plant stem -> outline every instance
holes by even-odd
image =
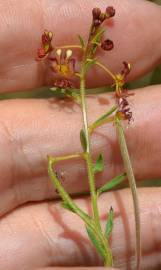
[[[78,49],[82,49],[83,48],[79,45],[63,45],[65,46],[60,46],[56,47],[56,51],[58,49],[76,49],[74,48]]]
[[[108,73],[109,76],[112,77],[112,78],[115,82],[116,77],[115,79],[115,76],[108,68],[98,61],[96,61],[95,64],[96,65],[100,67],[107,73]]]
[[[77,206],[68,193],[67,193],[54,172],[52,166],[57,162],[59,158],[48,157],[48,172],[51,179],[54,185],[59,192],[60,195],[64,202],[68,204],[68,207],[70,207],[70,210],[74,212],[76,214],[85,222],[86,226],[87,226],[92,229],[95,234],[98,238],[103,247],[104,258],[104,262],[105,266],[111,266],[112,264],[112,255],[110,250],[108,246],[108,242],[104,237],[104,236],[101,231],[98,231],[97,226],[96,228],[94,220],[90,217],[83,211]]]
[[[56,157],[54,159],[53,157],[54,163],[61,161],[63,161],[73,159],[82,157],[84,155],[82,153],[78,153],[78,154],[69,155],[60,157]]]
[[[85,132],[87,147],[85,155],[86,160],[87,164],[87,168],[89,180],[91,196],[92,204],[93,216],[96,226],[99,231],[101,231],[101,227],[99,217],[99,213],[97,203],[97,198],[95,184],[95,179],[94,174],[92,161],[90,147],[90,137],[88,127],[87,108],[87,106],[85,96],[85,71],[84,73],[85,68],[85,64],[83,62],[81,72],[80,89],[81,103],[83,118],[84,132]]]
[[[55,187],[59,192],[60,195],[64,202],[67,202],[69,206],[70,206],[72,210],[80,216],[82,220],[89,225],[90,225],[91,221],[90,217],[81,210],[74,202],[71,198],[70,196],[64,189],[56,175],[53,171],[52,167],[57,161],[57,157],[56,159],[52,157],[48,157],[48,172],[51,179]]]
[[[116,114],[115,120],[118,136],[119,143],[122,157],[129,182],[130,188],[132,193],[134,209],[135,216],[135,220],[136,238],[136,269],[138,270],[140,269],[141,255],[141,246],[140,219],[139,202],[137,193],[136,182],[134,175],[132,166],[129,155],[125,137],[123,128],[120,120],[118,116]]]
[[[113,123],[114,117],[112,116],[107,119],[104,119],[99,122],[95,123],[94,123],[90,126],[89,127],[89,133],[92,134],[96,128],[97,128],[105,124],[112,123]]]

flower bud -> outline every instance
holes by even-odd
[[[114,44],[113,41],[112,41],[108,39],[104,41],[103,41],[101,45],[101,48],[106,51],[109,51],[113,49],[114,48]]]
[[[96,19],[95,21],[94,19],[93,25],[96,27],[100,26],[102,22],[100,20]]]
[[[92,11],[94,21],[98,19],[98,21],[101,14],[101,10],[98,8],[94,8]]]
[[[110,6],[106,8],[106,14],[107,18],[110,18],[115,16],[115,9],[111,6]]]
[[[121,75],[122,75],[126,78],[129,73],[130,73],[131,69],[131,64],[124,61],[123,63],[124,67],[122,71],[121,70]]]

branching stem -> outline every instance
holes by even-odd
[[[95,64],[96,65],[103,69],[114,81],[116,80],[115,76],[108,68],[98,61],[96,61]]]
[[[85,65],[83,62],[82,67],[81,73],[80,88],[81,103],[83,118],[84,132],[85,132],[87,147],[85,155],[86,160],[87,164],[87,168],[89,180],[90,188],[92,203],[93,216],[96,224],[97,229],[101,230],[98,208],[97,203],[97,198],[96,194],[95,181],[93,167],[91,155],[90,144],[90,137],[88,127],[87,108],[87,106],[85,96],[86,96],[85,89],[85,75],[84,68],[85,70]]]

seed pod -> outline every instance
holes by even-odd
[[[104,41],[103,41],[101,45],[101,48],[106,51],[109,51],[113,49],[114,48],[114,44],[113,41],[112,41],[108,39]]]

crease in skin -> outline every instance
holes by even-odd
[[[0,269],[14,270],[19,269],[30,260],[36,269],[35,263],[42,263],[38,266],[57,266],[84,265],[89,262],[91,266],[96,264],[96,254],[85,232],[84,226],[79,217],[61,208],[60,202],[43,202],[39,204],[30,204],[21,207],[10,214],[3,217],[0,222],[0,236],[2,240],[0,244]],[[114,230],[112,236],[111,241],[115,262],[115,267],[128,270],[133,270],[132,266],[134,261],[134,245],[132,203],[130,189],[113,192],[109,192],[101,196],[99,200],[99,205],[101,217],[106,215],[111,205],[112,205],[116,214],[115,217]],[[140,270],[147,270],[156,269],[160,266],[161,260],[159,253],[161,252],[160,219],[161,219],[160,210],[161,201],[160,196],[160,188],[141,188],[139,191],[141,206],[141,217],[143,247],[143,262]],[[89,202],[89,197],[82,199],[77,199],[76,201],[86,212],[90,211]],[[8,253],[7,262],[2,260],[7,249],[12,255],[16,252],[20,255],[15,257],[14,264]],[[126,255],[125,234],[129,229],[129,239],[133,245],[129,245],[128,256]],[[48,251],[48,246],[46,238],[46,233],[50,240],[51,245]],[[80,250],[77,248],[77,244],[83,247],[83,254],[80,254]],[[157,237],[157,249],[153,233],[154,231]],[[15,249],[17,245],[13,242],[24,244],[19,246],[19,250]],[[129,227],[124,228],[124,218]],[[121,205],[117,199],[120,194]],[[105,220],[102,220],[103,228],[105,225]],[[11,227],[15,233],[11,234]],[[46,231],[44,236],[42,230]],[[40,259],[35,261],[35,257]],[[100,264],[100,260],[96,265]],[[127,241],[128,246],[130,241]],[[8,228],[8,222],[10,225]]]
[[[59,235],[60,238],[69,239],[76,245],[82,258],[81,259],[82,262],[81,265],[90,265],[88,266],[95,265],[99,265],[100,263],[100,258],[97,253],[95,249],[96,248],[92,248],[94,255],[95,256],[91,256],[91,253],[89,252],[89,248],[91,245],[89,239],[86,239],[81,233],[76,230],[75,230],[74,226],[71,225],[63,221],[63,217],[60,213],[58,209],[56,207],[52,207],[49,203],[49,211],[54,219],[55,222],[62,228],[63,232],[62,231]]]
[[[2,157],[1,168],[2,177],[8,178],[3,181],[3,193],[6,194],[6,201],[3,196],[3,202],[0,203],[1,207],[1,214],[8,210],[15,206],[10,199],[10,190],[13,179],[10,175],[13,165],[16,172],[16,183],[20,182],[21,185],[19,198],[23,196],[23,200],[18,202],[21,204],[26,201],[47,199],[57,197],[47,174],[47,161],[46,156],[49,154],[58,156],[62,154],[70,154],[71,149],[68,145],[72,145],[74,151],[80,151],[79,140],[79,131],[81,126],[81,122],[78,109],[73,108],[73,112],[64,111],[65,102],[62,104],[56,103],[56,100],[29,100],[22,100],[2,101],[0,107],[1,117],[8,127],[16,141],[11,145],[12,150],[6,148]],[[159,178],[161,173],[160,166],[160,159],[161,153],[160,146],[160,140],[157,134],[160,134],[160,127],[158,124],[160,112],[160,86],[156,86],[154,90],[150,87],[136,92],[131,99],[135,99],[131,107],[134,112],[134,124],[126,131],[128,144],[134,166],[137,179]],[[104,183],[123,171],[121,159],[118,153],[118,148],[113,125],[108,125],[97,131],[93,138],[93,154],[97,157],[101,151],[104,155],[106,164],[108,171],[98,176],[98,186]],[[59,172],[63,171],[67,171],[66,180],[64,184],[68,191],[73,194],[88,190],[84,165],[82,162],[72,163],[60,163],[58,167]],[[108,106],[105,102],[100,103],[100,98],[88,99],[90,123],[97,118],[99,114],[103,114],[112,103],[112,95],[99,95],[109,100]],[[8,145],[2,126],[1,131],[1,142],[2,146]],[[11,155],[7,151],[13,151],[16,155],[16,161],[11,161]],[[22,153],[24,150],[29,166],[27,166]],[[6,160],[8,160],[8,172],[6,171]],[[146,141],[143,135],[147,131]],[[63,123],[66,123],[64,129]],[[75,140],[77,135],[78,141]],[[21,146],[19,148],[19,140]],[[71,129],[71,132],[66,131]],[[72,174],[72,179],[69,175]]]
[[[6,29],[6,25],[9,27],[4,32],[5,35],[2,40],[2,46],[4,49],[11,44],[16,40],[16,46],[12,45],[12,53],[4,53],[1,59],[1,68],[14,63],[22,63],[22,57],[26,62],[29,58],[33,60],[40,43],[41,34],[44,28],[50,28],[55,34],[55,44],[62,43],[65,41],[76,41],[77,24],[80,22],[81,26],[79,30],[83,36],[87,36],[87,30],[90,20],[89,13],[94,5],[98,5],[103,8],[107,5],[106,1],[99,2],[95,1],[86,1],[86,7],[84,10],[83,7],[84,1],[79,3],[79,1],[72,2],[70,11],[70,4],[68,8],[67,16],[61,17],[54,16],[54,3],[52,8],[51,1],[34,1],[29,0],[23,7],[23,1],[16,7],[16,1],[12,2],[12,8],[14,12],[16,20],[14,24],[14,18],[10,14],[10,8],[9,1],[5,1],[6,9],[5,11],[4,1],[1,5],[1,19],[3,22],[5,15],[7,18],[7,22],[4,27]],[[116,6],[117,11],[114,29],[108,27],[108,34],[112,39],[116,40],[116,50],[112,52],[107,57],[112,70],[120,70],[122,61],[126,60],[134,63],[134,70],[129,78],[131,79],[140,75],[148,71],[152,66],[154,66],[160,57],[159,53],[161,36],[157,34],[157,20],[159,22],[159,14],[160,10],[158,6],[154,5],[145,1],[136,1],[130,5],[131,1],[125,0],[122,2],[113,0],[110,4]],[[11,83],[5,85],[5,90],[8,91],[23,90],[42,85],[46,83],[48,75],[46,75],[43,69],[39,67],[38,70],[33,66],[33,72],[26,72],[22,70],[21,83],[18,84],[19,74],[15,75],[15,82]],[[129,14],[135,10],[140,14],[140,20],[149,22],[149,18],[147,16],[149,9],[151,13],[151,22],[147,31],[141,31],[141,26],[136,32],[136,28],[133,24],[133,20]],[[68,14],[77,14],[80,9],[80,16],[77,23],[75,22],[72,29],[70,26],[71,22]],[[98,72],[98,80],[105,84],[108,79],[100,72]],[[139,37],[144,35],[149,42],[144,41],[140,42],[140,46],[134,46],[138,41]],[[146,50],[147,52],[154,57],[147,57],[141,60],[139,56],[142,51],[143,55]],[[94,82],[92,74],[89,74],[89,81]],[[60,5],[60,1],[54,1],[55,6]],[[65,31],[68,24],[70,28],[69,31]],[[18,14],[24,12],[23,18]],[[125,31],[127,27],[130,27],[128,33]],[[65,3],[62,2],[62,11]],[[86,11],[87,15],[86,16],[82,13]],[[17,52],[19,52],[19,57],[16,57]],[[128,36],[130,31],[131,34],[130,39]],[[139,65],[135,65],[137,59]],[[47,11],[50,6],[50,13]],[[149,34],[153,31],[153,36]],[[136,35],[131,35],[133,31]],[[144,42],[146,47],[142,46]],[[129,48],[125,49],[127,45],[127,43]],[[81,7],[77,9],[77,5]],[[22,30],[19,28],[21,24]],[[152,49],[149,47],[151,43]],[[95,85],[97,85],[97,81],[95,81]],[[126,28],[122,29],[124,25]],[[9,6],[9,12],[7,8]],[[124,30],[124,36],[122,33]],[[103,53],[103,59],[105,58]],[[72,11],[73,9],[77,12]],[[127,22],[126,17],[129,21]],[[153,49],[155,45],[155,50]]]
[[[44,249],[45,257],[48,258],[48,264],[50,267],[51,263],[51,259],[53,255],[52,250],[53,245],[55,244],[54,239],[51,238],[48,232],[44,226],[44,225],[41,221],[36,218],[31,216],[32,219],[35,226],[36,230],[38,229],[38,231],[41,235],[43,239],[44,247]]]

